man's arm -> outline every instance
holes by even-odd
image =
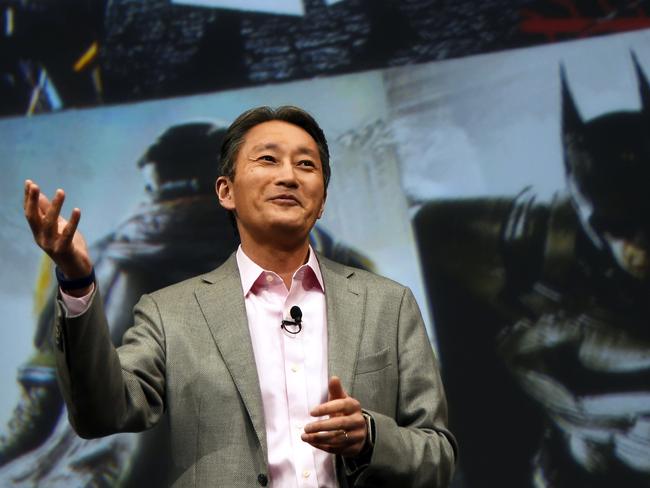
[[[393,337],[397,350],[397,367],[395,416],[377,412],[347,394],[342,388],[337,377],[330,380],[328,401],[312,410],[312,415],[330,417],[307,424],[302,439],[316,447],[343,457],[346,472],[356,487],[373,486],[446,487],[453,475],[458,450],[455,439],[447,428],[447,406],[441,379],[419,309],[410,290],[403,288],[398,307],[397,324],[379,324],[379,333]],[[371,415],[371,429],[368,429],[362,412]]]
[[[112,343],[101,298],[94,282],[93,266],[85,240],[77,228],[81,215],[80,209],[74,208],[68,221],[60,216],[65,197],[65,192],[59,188],[50,202],[33,181],[26,179],[24,187],[24,212],[36,243],[58,265],[57,279],[68,295],[83,297],[95,290],[88,309],[77,316],[68,316],[61,295],[57,301],[54,332],[55,354],[62,392],[67,405],[71,423],[82,437],[97,437],[121,431],[138,431],[152,426],[163,412],[164,387],[164,338],[157,308],[151,298],[143,298],[135,309],[135,325],[124,338],[124,344],[119,355]]]
[[[165,365],[164,335],[156,305],[150,297],[145,294],[134,309],[135,322],[125,335],[123,345],[118,350],[113,346],[101,298],[96,291],[87,310],[79,316],[67,317],[61,298],[57,302],[54,332],[55,354],[60,387],[68,408],[69,419],[76,432],[84,438],[93,438],[120,432],[145,430],[156,423],[164,411]]]
[[[405,289],[400,308],[398,324],[398,344],[399,378],[397,418],[371,411],[376,431],[373,450],[369,465],[357,478],[355,486],[398,486],[421,487],[446,487],[452,478],[458,450],[455,438],[447,428],[447,406],[443,386],[419,308],[410,290]]]

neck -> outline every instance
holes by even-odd
[[[288,289],[290,289],[293,273],[301,266],[306,263],[309,255],[309,242],[308,238],[302,240],[294,243],[260,242],[247,235],[241,234],[241,243],[242,249],[247,256],[258,265],[267,270],[272,271],[280,276]]]

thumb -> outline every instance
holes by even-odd
[[[339,377],[335,376],[332,376],[329,381],[328,390],[328,400],[347,398],[347,394],[343,388]]]

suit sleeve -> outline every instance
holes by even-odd
[[[375,444],[369,464],[356,479],[354,486],[394,486],[425,487],[446,487],[452,478],[458,449],[455,438],[447,428],[447,404],[440,375],[418,306],[410,290],[405,289],[401,300],[397,330],[399,381],[396,418],[369,410],[375,422]]]
[[[154,300],[147,295],[143,296],[134,309],[134,324],[124,336],[123,345],[116,349],[111,340],[109,329],[100,294],[97,290],[87,311],[77,317],[66,317],[64,306],[60,298],[57,302],[54,331],[55,354],[60,387],[67,406],[69,419],[76,432],[83,438],[95,438],[119,432],[135,432],[147,429],[156,424],[164,410],[165,386],[165,339],[159,312]]]

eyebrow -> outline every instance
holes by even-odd
[[[251,152],[256,152],[264,150],[279,150],[282,148],[278,144],[270,142],[271,143],[265,143],[259,144],[255,146],[251,149]],[[297,152],[300,154],[306,154],[315,158],[319,156],[318,152],[312,149],[307,146],[299,146]]]

